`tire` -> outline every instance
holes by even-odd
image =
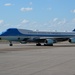
[[[53,44],[44,44],[44,46],[53,46]]]
[[[41,46],[41,44],[39,43],[37,44],[35,45],[37,46]]]
[[[10,44],[10,46],[13,46],[13,44]]]

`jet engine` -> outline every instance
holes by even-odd
[[[75,38],[72,38],[70,39],[69,40],[70,43],[75,43]]]
[[[46,43],[43,45],[48,46],[53,46],[54,41],[51,39],[46,39],[44,43]]]

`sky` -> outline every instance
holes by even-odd
[[[9,28],[13,28],[26,29],[32,30],[47,31],[72,31],[75,27],[75,0],[0,0],[0,32],[4,31]]]

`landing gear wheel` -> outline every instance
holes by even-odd
[[[10,44],[10,46],[13,46],[13,44]]]
[[[10,42],[9,46],[13,46],[12,41],[8,41]]]
[[[35,45],[37,46],[41,46],[41,44],[39,43],[37,44]]]
[[[44,44],[44,46],[53,46],[53,44]]]

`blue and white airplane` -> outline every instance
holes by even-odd
[[[0,40],[7,40],[11,43],[8,45],[13,46],[12,40],[13,41],[18,41],[23,44],[26,44],[28,42],[35,42],[37,46],[41,46],[41,42],[42,43],[46,46],[53,46],[54,43],[65,41],[67,40],[71,43],[75,43],[75,29],[71,32],[47,32],[43,31],[45,32],[41,31],[35,31],[23,29],[11,28],[8,29],[4,32],[0,34]]]

